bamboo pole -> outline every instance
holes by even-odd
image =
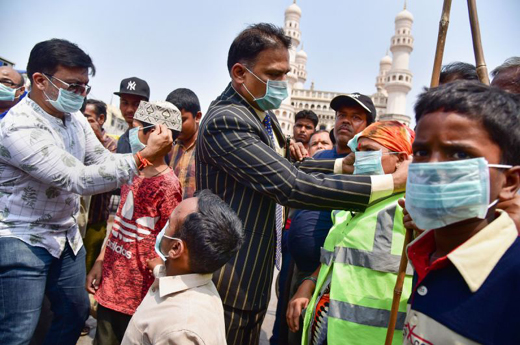
[[[444,0],[442,12],[441,17],[439,24],[439,29],[433,69],[430,87],[434,87],[438,86],[444,51],[449,23],[450,12],[452,0]]]
[[[406,249],[408,245],[412,240],[413,236],[413,230],[409,229],[406,229],[405,237],[399,268],[398,274],[394,291],[391,309],[389,322],[386,336],[385,345],[391,345],[397,320],[398,311],[401,298],[404,281],[406,274],[406,268],[408,264],[408,259],[406,253]]]
[[[483,50],[481,41],[481,37],[478,17],[476,5],[476,0],[467,0],[472,36],[474,52],[476,64],[476,70],[480,81],[488,86],[490,84],[487,67],[485,62]]]

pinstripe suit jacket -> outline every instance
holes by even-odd
[[[197,189],[209,189],[222,198],[236,212],[243,223],[245,238],[244,244],[236,256],[214,275],[214,281],[225,305],[239,310],[259,310],[267,308],[274,265],[275,235],[275,203],[295,208],[314,209],[345,209],[363,211],[368,204],[371,192],[371,179],[367,176],[308,174],[303,171],[317,171],[332,174],[334,161],[306,161],[298,168],[276,153],[273,143],[255,111],[229,84],[221,96],[212,102],[207,113],[202,119],[196,146],[196,167]],[[271,112],[274,133],[281,137],[281,128]]]

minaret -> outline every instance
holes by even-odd
[[[289,51],[290,59],[291,71],[287,74],[290,90],[298,80],[298,68],[296,62],[296,52],[299,45],[301,36],[300,28],[301,8],[296,4],[296,0],[288,7],[285,12],[285,24],[284,28],[285,34],[291,38],[291,47]]]
[[[388,94],[388,101],[385,115],[379,119],[384,120],[397,120],[406,124],[410,124],[410,117],[406,115],[406,96],[412,87],[412,77],[413,75],[409,69],[409,58],[413,48],[413,38],[411,34],[411,30],[413,22],[413,16],[406,8],[406,1],[403,10],[395,17],[395,33],[391,40],[391,44],[390,49],[393,55],[392,66],[386,75],[386,81],[385,88]]]
[[[295,60],[297,68],[297,81],[295,85],[294,84],[294,89],[303,89],[305,81],[306,81],[307,77],[306,67],[307,59],[307,55],[305,51],[303,49],[303,43],[302,45],[302,49],[297,52],[296,54],[296,58]]]
[[[297,49],[300,44],[301,39],[300,24],[300,20],[302,12],[300,8],[296,3],[296,0],[294,0],[292,4],[285,10],[285,21],[284,28],[285,34],[291,38],[291,47],[289,51],[290,57],[290,71],[287,75],[289,97],[284,100],[279,109],[275,113],[285,135],[293,136],[294,116],[295,116],[294,107],[291,103],[291,99],[292,91],[298,82],[299,78],[299,70],[298,63],[302,61],[302,57],[297,55]],[[306,55],[305,57],[305,64],[306,62]]]
[[[371,96],[373,102],[377,112],[377,121],[381,116],[386,114],[386,111],[388,96],[387,92],[385,88],[385,79],[388,72],[391,68],[392,64],[392,59],[389,55],[388,50],[386,54],[380,61],[380,67],[378,76],[376,78],[376,85],[377,92]]]

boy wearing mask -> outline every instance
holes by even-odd
[[[417,227],[428,230],[407,247],[408,256],[415,270],[413,290],[409,302],[409,310],[405,321],[404,344],[461,344],[520,344],[520,317],[517,311],[520,304],[518,293],[520,285],[520,242],[515,224],[506,212],[496,209],[496,203],[512,200],[520,187],[520,103],[518,97],[482,84],[462,81],[441,86],[423,93],[416,104],[417,136],[413,146],[414,158],[409,170],[406,192],[406,207]]]
[[[167,221],[170,214],[182,199],[182,194],[180,184],[172,169],[165,163],[165,155],[152,162],[144,160],[139,176],[134,177],[132,183],[121,187],[121,199],[111,232],[101,252],[87,278],[86,286],[88,291],[94,294],[99,304],[97,315],[97,328],[94,344],[119,344],[122,340],[126,328],[133,314],[145,296],[154,279],[147,267],[147,262],[157,258],[154,247],[156,237]],[[157,102],[151,103],[142,100],[134,116],[133,128],[129,131],[129,141],[133,153],[138,154],[145,146],[156,125],[163,124],[171,130],[174,139],[179,135],[182,123],[180,111],[169,102]]]

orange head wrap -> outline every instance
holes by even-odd
[[[378,143],[393,152],[404,152],[409,155],[412,154],[412,146],[415,136],[415,132],[407,126],[397,121],[382,121],[373,123],[363,130],[358,136],[358,140],[362,137],[366,137],[377,142]],[[356,145],[357,147],[357,140]]]

